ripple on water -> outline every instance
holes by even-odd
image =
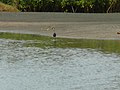
[[[11,42],[18,42],[18,41],[10,40],[4,40],[0,39],[0,52],[1,50],[0,57],[0,85],[2,90],[10,90],[8,89],[17,90],[120,90],[120,73],[119,75],[120,69],[120,57],[114,54],[105,54],[102,52],[91,49],[79,49],[75,48],[69,49],[56,48],[44,49],[33,47],[22,47],[21,45],[22,41],[19,41],[19,44],[19,45],[15,43],[12,45],[7,45]]]

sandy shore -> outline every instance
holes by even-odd
[[[25,14],[23,13],[19,15],[18,15],[14,18],[14,15],[17,15],[15,14],[12,13],[12,15],[9,13],[2,13],[5,15],[0,14],[2,16],[0,19],[0,32],[7,32],[22,33],[39,34],[41,35],[52,36],[53,32],[52,26],[53,27],[55,27],[55,32],[56,32],[58,37],[75,38],[100,39],[120,39],[120,35],[116,33],[120,31],[120,22],[119,18],[116,17],[120,15],[118,14],[98,14],[98,16],[95,14],[86,14],[79,16],[79,14],[76,14],[72,16],[69,16],[73,14],[66,14],[68,15],[61,14],[64,16],[60,16],[62,15],[60,14],[55,15],[57,14],[52,15],[47,13],[43,14],[42,12],[43,17],[44,15],[48,15],[47,20],[46,17],[42,18],[41,21],[38,19],[37,18],[40,17],[41,14],[39,13],[37,17],[36,15],[36,18],[31,18],[30,20],[32,21],[27,21],[30,17],[27,19],[27,16],[24,22],[22,19],[22,14],[24,19],[25,18]],[[29,15],[32,15],[31,17],[33,17],[33,14],[29,13]],[[60,18],[57,20],[56,21],[53,17],[57,18],[55,19]],[[19,21],[19,16],[20,16],[21,19]],[[7,17],[9,14],[9,18]],[[78,16],[78,20],[76,19]],[[77,15],[76,16],[76,17],[73,16]],[[96,18],[94,17],[95,15],[96,17]],[[99,15],[99,19],[98,17]],[[49,17],[51,18],[48,18]],[[70,19],[71,18],[73,19]]]

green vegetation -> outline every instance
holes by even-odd
[[[120,41],[118,40],[93,40],[89,39],[91,40],[87,39],[76,39],[60,38],[56,38],[56,39],[52,37],[43,36],[30,34],[22,34],[6,33],[2,33],[1,31],[0,36],[0,38],[10,39],[19,40],[27,40],[27,41],[24,45],[24,46],[29,47],[34,47],[47,48],[45,47],[50,48],[56,48],[54,47],[59,48],[85,48],[90,49],[88,48],[95,49],[102,51],[106,53],[119,53],[120,55]]]
[[[120,12],[120,0],[0,0],[2,2],[7,4],[12,5],[16,7],[21,11],[30,11],[45,12],[72,12],[74,13],[76,12],[79,13],[77,12],[81,13],[79,12],[84,13],[82,12],[90,13],[88,12],[95,13],[103,13],[108,12],[106,13],[111,12]]]
[[[20,11],[16,8],[10,5],[5,4],[0,2],[0,11],[11,12],[18,12]]]

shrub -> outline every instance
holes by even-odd
[[[18,12],[20,11],[16,8],[10,5],[5,4],[1,2],[0,3],[0,12]]]

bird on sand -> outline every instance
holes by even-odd
[[[53,26],[52,30],[54,31],[53,36],[54,37],[56,37],[55,28]]]
[[[54,31],[53,36],[54,37],[56,37],[56,33]]]

